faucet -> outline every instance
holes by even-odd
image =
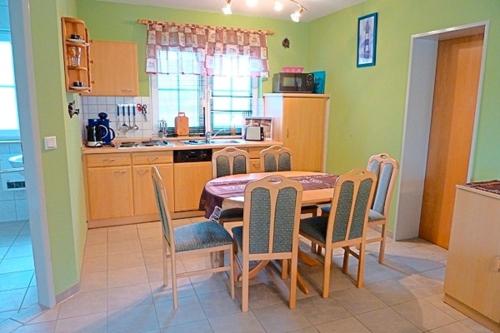
[[[220,129],[214,133],[210,131],[208,131],[205,133],[205,137],[206,143],[211,143],[211,140],[216,137],[219,133],[223,131],[223,129]]]

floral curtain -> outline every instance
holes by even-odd
[[[256,31],[247,31],[238,29],[192,25],[181,25],[170,23],[155,23],[148,25],[147,38],[147,51],[146,72],[153,74],[161,73],[166,74],[177,74],[181,73],[188,74],[223,75],[228,73],[240,75],[262,76],[268,77],[268,53],[266,32]]]

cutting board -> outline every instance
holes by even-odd
[[[175,119],[175,131],[178,136],[185,136],[189,135],[189,119],[185,114],[184,112],[179,112],[177,117]]]

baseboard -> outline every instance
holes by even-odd
[[[66,290],[56,295],[56,303],[59,303],[63,301],[72,296],[79,291],[80,291],[80,282],[78,282],[78,283],[74,285]]]
[[[500,333],[500,323],[497,323],[473,309],[452,297],[446,294],[445,293],[443,300],[446,303],[460,312],[489,329],[496,333]]]

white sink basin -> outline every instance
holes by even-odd
[[[23,166],[23,155],[21,154],[19,155],[15,155],[8,158],[8,160],[10,164],[13,168],[22,168]]]

